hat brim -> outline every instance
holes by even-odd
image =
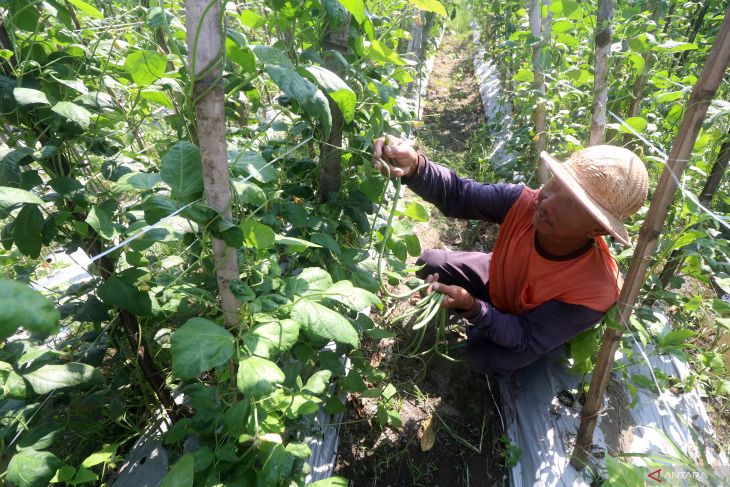
[[[562,162],[558,160],[544,150],[540,155],[541,160],[545,163],[556,178],[564,184],[564,185],[575,198],[602,227],[612,235],[621,243],[627,246],[631,245],[628,233],[625,226],[622,221],[617,218],[595,201],[581,186],[569,170],[565,168]]]

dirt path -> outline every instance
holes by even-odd
[[[397,338],[363,343],[365,357],[376,357],[398,391],[399,412],[403,427],[381,429],[373,416],[378,401],[354,395],[349,402],[346,422],[342,429],[335,473],[349,479],[352,486],[496,486],[505,483],[501,442],[502,426],[492,397],[499,397],[494,383],[490,392],[485,376],[471,371],[464,362],[451,363],[432,354],[422,357],[408,358],[398,355],[400,343],[408,343],[412,333],[406,325]],[[482,107],[472,68],[473,47],[468,37],[447,35],[438,53],[431,76],[424,111],[424,123],[419,132],[420,146],[430,158],[471,177],[479,174],[479,147],[475,143],[483,129]],[[459,250],[483,250],[491,248],[493,231],[487,231],[488,237],[482,238],[485,226],[444,219],[433,207],[431,220],[414,228],[423,249],[444,248]],[[463,329],[458,323],[450,329],[448,340],[450,345],[457,345],[450,355],[458,359],[460,355],[458,346],[464,340]],[[435,440],[432,448],[422,451],[419,431],[430,421]],[[424,341],[434,343],[432,335]],[[396,353],[382,353],[393,348]],[[426,342],[421,349],[431,346]]]

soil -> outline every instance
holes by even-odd
[[[496,383],[488,384],[486,376],[472,371],[464,361],[453,363],[432,353],[423,357],[407,358],[397,353],[410,342],[413,333],[406,322],[394,338],[362,342],[364,354],[385,371],[398,392],[397,407],[403,426],[381,428],[376,419],[377,400],[353,394],[348,402],[348,410],[341,431],[335,474],[349,479],[353,486],[493,486],[506,484],[506,472],[502,456],[503,446],[499,439],[503,431],[496,405],[499,396]],[[447,34],[435,60],[424,108],[424,122],[419,135],[423,148],[431,159],[446,163],[454,157],[463,160],[473,134],[483,123],[482,107],[472,67],[473,47],[468,38]],[[439,218],[437,209],[431,208],[431,220],[414,228],[423,249],[446,248],[457,250],[492,250],[496,228]],[[447,336],[451,357],[459,360],[465,337],[462,324],[452,316]],[[388,316],[396,316],[409,307],[409,303],[399,303],[396,310],[388,310],[379,318],[381,327],[387,327]],[[420,350],[428,349],[435,339],[432,332],[427,335]],[[427,440],[431,434],[435,440],[430,448]]]

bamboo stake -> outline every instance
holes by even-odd
[[[549,176],[548,168],[542,161],[539,155],[545,150],[547,141],[546,124],[546,106],[545,101],[546,87],[543,69],[543,53],[545,45],[550,42],[551,34],[551,25],[552,15],[548,14],[544,19],[542,15],[542,6],[550,6],[550,0],[531,0],[529,16],[532,36],[542,39],[533,46],[533,58],[534,86],[537,96],[537,102],[535,112],[535,135],[538,175],[541,184],[547,183]]]
[[[222,52],[223,46],[221,2],[217,0],[186,0],[187,46],[190,54],[191,76],[194,80],[193,94],[195,99],[196,125],[203,166],[203,173],[206,204],[219,211],[225,220],[232,221],[231,200],[225,131],[224,92],[222,80]],[[239,303],[230,290],[230,281],[239,278],[239,274],[235,249],[228,247],[224,241],[213,238],[212,243],[218,284],[225,324],[228,328],[237,326]]]
[[[610,50],[612,38],[612,28],[611,24],[614,15],[613,0],[599,0],[598,4],[597,23],[595,37],[595,50],[594,95],[592,116],[589,141],[588,146],[602,144],[606,125],[606,118],[608,87],[607,79],[608,74]]]
[[[669,207],[675,196],[678,179],[686,167],[709,105],[716,92],[730,62],[730,6],[728,6],[723,22],[697,82],[694,87],[671,152],[668,157],[660,180],[652,198],[652,202],[641,230],[637,246],[632,258],[627,276],[616,305],[618,321],[622,328],[628,323],[635,302],[643,285],[651,257],[655,250]],[[600,412],[615,353],[618,348],[622,332],[608,327],[603,336],[596,367],[593,372],[589,392],[581,414],[581,421],[576,440],[576,444],[570,463],[575,469],[585,466],[598,416]]]

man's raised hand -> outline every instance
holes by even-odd
[[[444,299],[441,305],[443,308],[454,309],[469,310],[475,303],[475,299],[467,290],[462,287],[454,285],[445,285],[438,282],[439,275],[438,273],[427,276],[426,282],[433,284],[428,288],[428,292],[437,291],[445,295]]]
[[[387,146],[385,138],[379,138],[374,141],[373,146],[373,156],[372,161],[373,167],[384,175],[392,178],[397,177],[409,176],[416,170],[418,163],[418,154],[414,148],[404,140],[392,136],[388,136],[388,142]]]

